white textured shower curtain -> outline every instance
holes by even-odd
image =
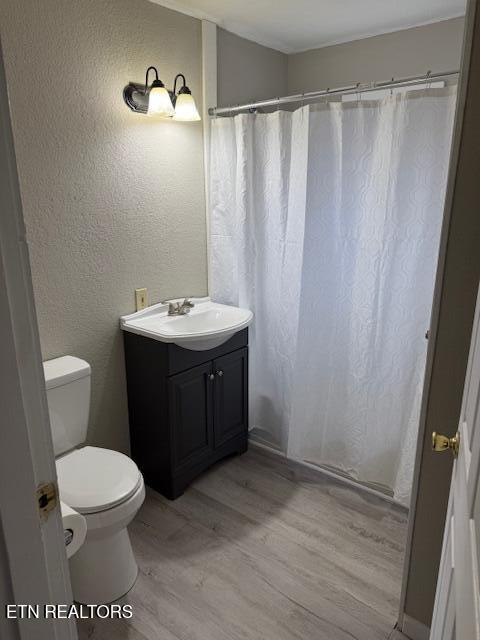
[[[324,104],[287,112],[219,118],[212,122],[211,175],[211,246],[212,298],[253,309],[255,316],[251,334],[250,424],[262,439],[286,452],[289,457],[333,468],[357,480],[384,488],[405,505],[409,501],[426,351],[425,333],[429,324],[448,165],[456,91],[450,88],[396,94],[383,100]]]

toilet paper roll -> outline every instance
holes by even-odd
[[[67,557],[69,558],[75,554],[82,545],[85,539],[87,531],[87,525],[85,517],[74,510],[64,503],[60,502],[63,526],[64,530]]]

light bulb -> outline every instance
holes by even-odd
[[[172,117],[174,114],[174,110],[169,93],[165,87],[156,86],[152,86],[148,95],[148,115],[156,115],[166,117]]]
[[[197,109],[192,94],[184,92],[186,93],[181,93],[177,96],[173,120],[178,121],[200,121],[201,119]]]

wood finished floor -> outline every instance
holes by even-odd
[[[144,505],[129,529],[140,570],[136,586],[119,602],[133,605],[133,617],[130,621],[88,620],[79,623],[79,639],[111,640],[383,640],[404,637],[393,630],[397,615],[406,527],[405,512],[381,500],[298,465],[252,448],[247,454],[223,461],[204,474],[177,501],[171,502],[149,489]]]

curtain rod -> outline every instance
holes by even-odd
[[[373,82],[364,84],[360,83],[331,89],[329,88],[321,90],[268,99],[229,107],[213,107],[209,108],[208,112],[210,116],[228,115],[246,110],[253,110],[263,107],[272,107],[280,105],[311,100],[321,97],[333,95],[363,93],[377,90],[385,88],[406,86],[420,84],[437,79],[458,75],[459,71],[455,71],[439,72],[433,73],[429,71],[425,75],[407,77],[395,80],[394,78],[388,81]]]

